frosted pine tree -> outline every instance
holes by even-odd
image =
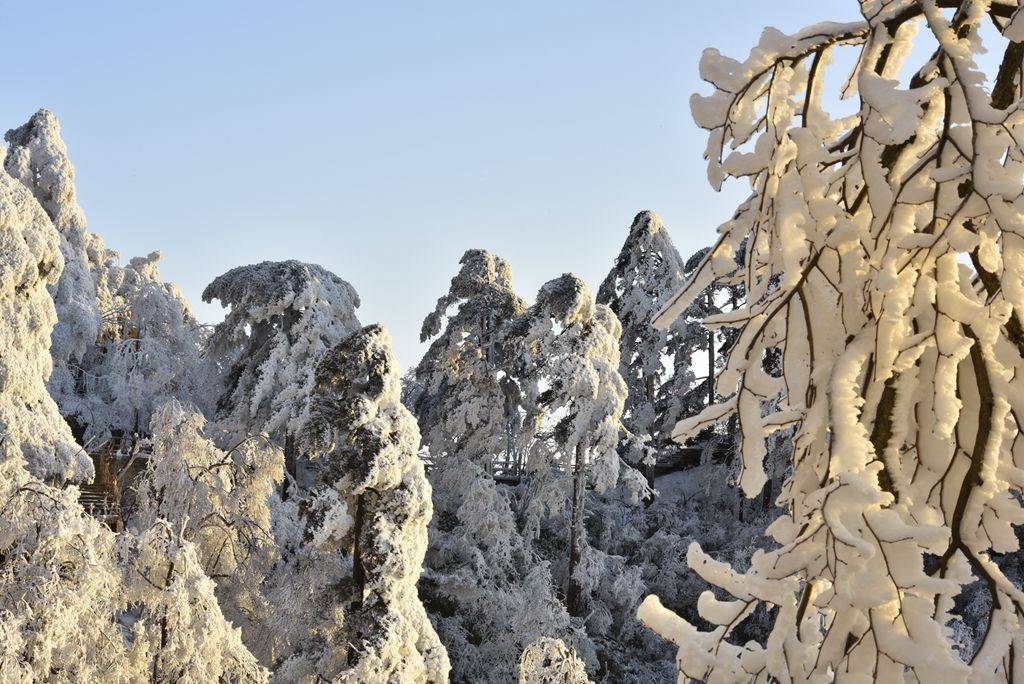
[[[313,554],[345,561],[338,566],[349,575],[333,580],[333,585],[314,585],[318,611],[305,617],[313,622],[309,637],[287,664],[285,678],[315,676],[332,682],[447,682],[449,667],[447,656],[421,605],[416,588],[427,543],[427,527],[431,514],[430,488],[418,455],[419,435],[414,418],[401,403],[399,374],[388,333],[378,324],[354,332],[324,355],[317,367],[311,401],[308,434],[318,486],[308,536]]]
[[[506,466],[515,465],[515,440],[520,418],[513,384],[504,377],[500,339],[505,326],[525,309],[525,302],[512,290],[510,266],[504,260],[483,250],[469,250],[462,256],[460,272],[452,279],[449,291],[439,299],[435,308],[424,320],[420,338],[422,342],[435,338],[416,370],[416,379],[421,388],[413,404],[427,445],[436,461],[445,456],[455,456],[480,464],[490,472],[494,458],[500,458]]]
[[[240,630],[226,618],[217,599],[215,581],[204,571],[200,548],[186,538],[180,526],[158,519],[153,525],[137,534],[120,536],[117,552],[125,571],[125,598],[131,599],[123,619],[132,625],[133,658],[145,664],[144,672],[130,673],[114,681],[187,682],[193,684],[213,681],[236,682],[267,682],[269,674],[243,643]]]
[[[824,681],[834,677],[881,681],[1011,681],[1024,666],[1024,593],[1001,570],[998,556],[1019,551],[1014,525],[1023,522],[1020,427],[1024,354],[1024,240],[1021,236],[1024,116],[1019,104],[1024,14],[1003,2],[924,0],[917,2],[861,2],[862,22],[817,24],[790,36],[769,28],[744,62],[705,51],[700,72],[716,91],[691,99],[695,120],[709,131],[709,179],[717,188],[727,175],[749,181],[753,194],[719,230],[719,239],[687,286],[671,300],[658,320],[665,326],[713,279],[738,276],[748,292],[745,306],[707,321],[740,330],[717,385],[724,400],[676,428],[680,438],[735,413],[742,433],[741,487],[751,497],[764,486],[765,435],[784,427],[793,427],[792,472],[778,498],[788,511],[768,529],[778,548],[756,553],[742,573],[690,546],[689,567],[732,598],[701,594],[697,609],[714,628],[705,632],[647,598],[639,614],[649,626],[678,645],[679,681]],[[827,70],[834,52],[845,47],[859,54],[843,93],[860,98],[857,114],[833,119],[824,109]],[[760,605],[775,609],[773,628],[765,643],[730,644],[730,632]],[[954,629],[965,606],[957,597],[978,585],[983,617],[974,643],[955,640]],[[974,59],[983,50],[1003,56],[990,81]],[[764,359],[772,348],[781,350],[781,378],[766,373]],[[732,255],[746,239],[745,262],[737,269]]]
[[[497,472],[505,482],[513,481],[520,467],[516,439],[521,419],[517,385],[506,376],[501,339],[508,324],[526,308],[511,286],[511,270],[504,260],[483,250],[468,250],[461,259],[461,269],[424,323],[421,340],[436,337],[415,372],[418,390],[412,402],[433,461],[430,475],[434,505],[424,576],[419,590],[450,656],[454,681],[505,682],[515,678],[517,658],[525,646],[540,636],[564,636],[572,632],[566,611],[553,592],[550,569],[529,547],[517,526],[506,488],[494,480]]]
[[[224,374],[217,414],[222,423],[238,438],[266,432],[285,448],[286,469],[293,478],[298,474],[296,439],[308,420],[307,400],[312,389],[315,365],[326,351],[360,326],[354,311],[359,305],[358,295],[350,284],[320,266],[293,261],[263,263],[233,269],[215,279],[203,292],[203,301],[217,300],[229,310],[223,322],[217,325],[210,341],[211,354],[221,363]]]
[[[635,435],[644,439],[652,449],[661,436],[664,413],[673,398],[665,390],[687,381],[692,375],[689,371],[690,358],[684,349],[686,327],[682,321],[663,330],[652,327],[651,321],[666,299],[682,286],[684,265],[660,217],[652,211],[642,211],[634,219],[627,237],[614,266],[598,290],[597,301],[610,307],[622,325],[620,344],[620,373],[627,384],[628,392],[622,423]]]
[[[568,505],[569,521],[566,604],[571,615],[580,616],[596,577],[579,567],[595,558],[587,542],[584,522],[587,490],[606,491],[621,482],[635,500],[647,492],[644,476],[622,462],[616,450],[622,428],[621,419],[627,389],[618,371],[620,324],[608,306],[596,305],[589,287],[573,274],[566,274],[543,285],[534,304],[513,323],[509,335],[515,377],[522,379],[528,415],[523,437],[528,446],[526,469],[529,484],[524,513],[526,534],[537,535],[545,517],[562,515]]]

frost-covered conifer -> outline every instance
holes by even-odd
[[[740,573],[691,544],[687,558],[691,569],[732,597],[723,601],[707,591],[696,602],[700,615],[714,627],[705,632],[648,598],[639,611],[644,622],[679,646],[680,681],[822,681],[837,677],[881,681],[1011,681],[1024,665],[1024,593],[1001,571],[998,555],[1019,551],[1013,525],[1023,522],[1020,427],[1024,354],[1024,242],[1023,238],[1024,112],[1019,106],[1024,14],[1004,2],[862,1],[863,22],[817,24],[790,36],[769,28],[744,62],[706,50],[700,70],[716,91],[691,99],[695,120],[709,133],[709,179],[718,188],[725,176],[748,179],[754,193],[719,230],[720,238],[684,289],[671,300],[658,320],[665,326],[715,278],[739,276],[747,294],[745,305],[706,322],[739,329],[716,389],[724,400],[676,427],[680,439],[735,413],[742,433],[742,489],[752,497],[764,486],[765,435],[782,428],[793,428],[792,472],[779,497],[788,510],[768,529],[778,548],[754,554],[749,569]],[[858,53],[857,65],[843,89],[861,104],[855,115],[833,119],[822,107],[830,56],[844,46]],[[760,604],[774,609],[773,628],[765,643],[732,644],[728,637]],[[953,636],[965,604],[957,597],[976,584],[986,617],[973,644]],[[974,58],[983,49],[1003,55],[990,89]],[[781,378],[766,372],[765,355],[781,349]],[[911,53],[919,28],[933,47]],[[737,269],[733,255],[745,239],[745,262]]]
[[[494,459],[501,458],[506,467],[516,466],[514,448],[520,417],[513,384],[504,377],[500,339],[505,326],[525,309],[525,304],[512,288],[510,267],[504,260],[483,250],[469,250],[462,256],[460,272],[451,280],[451,287],[424,321],[420,341],[435,338],[416,370],[416,379],[421,388],[414,404],[426,445],[436,461],[446,455],[459,457],[482,465],[490,471]]]
[[[596,305],[590,289],[577,276],[566,274],[543,285],[534,304],[513,323],[509,338],[514,354],[511,364],[524,385],[528,414],[524,437],[528,442],[526,471],[530,482],[524,519],[527,533],[536,536],[545,517],[562,514],[568,504],[570,515],[569,527],[566,604],[571,615],[580,615],[595,579],[579,567],[591,558],[584,524],[587,489],[605,492],[621,481],[636,501],[647,490],[643,475],[621,462],[616,450],[622,428],[621,418],[627,390],[618,370],[620,324],[608,306]]]
[[[265,432],[285,447],[286,468],[293,477],[297,474],[295,439],[302,431],[308,419],[308,398],[313,386],[314,368],[325,352],[360,326],[354,311],[359,305],[358,295],[350,284],[320,266],[293,261],[269,262],[235,268],[216,278],[203,292],[204,302],[216,299],[229,310],[224,320],[216,326],[210,341],[210,349],[224,369],[224,387],[218,403],[218,418],[236,438]]]
[[[451,659],[453,681],[508,682],[515,678],[518,658],[524,647],[542,635],[567,637],[574,632],[564,607],[554,594],[549,567],[528,545],[517,527],[507,488],[494,480],[498,473],[506,483],[519,472],[516,438],[521,419],[517,385],[506,376],[501,339],[508,324],[526,308],[512,289],[510,268],[502,259],[482,250],[467,250],[450,288],[424,322],[421,340],[437,336],[416,370],[419,391],[414,402],[432,459],[431,482],[435,507],[420,593]]]
[[[663,428],[663,414],[673,397],[664,390],[692,378],[689,370],[690,358],[684,351],[686,326],[682,320],[663,330],[655,328],[650,322],[665,302],[683,283],[683,263],[660,217],[652,211],[642,211],[634,219],[627,237],[614,266],[598,290],[597,301],[610,307],[622,325],[620,344],[620,372],[627,385],[628,393],[622,422],[633,434],[643,438],[653,447]]]
[[[343,561],[339,566],[348,575],[334,579],[333,585],[314,586],[317,612],[306,616],[311,625],[309,637],[285,666],[288,676],[316,676],[328,681],[357,682],[447,682],[449,667],[447,655],[425,612],[415,589],[427,544],[427,527],[431,514],[430,486],[418,455],[419,435],[414,418],[401,403],[399,374],[388,333],[378,324],[354,332],[326,353],[317,366],[307,436],[314,454],[313,467],[318,485],[308,538],[313,553]]]
[[[52,343],[54,371],[48,384],[59,403],[65,395],[73,395],[82,382],[80,364],[100,333],[103,320],[91,268],[98,257],[102,261],[104,250],[101,240],[86,231],[85,215],[77,202],[74,180],[74,170],[70,162],[57,119],[50,111],[43,109],[34,114],[27,123],[6,133],[5,139],[9,146],[4,166],[8,173],[30,189],[54,224],[60,236],[60,247],[65,263],[60,279],[51,288],[58,314],[58,322],[54,329]]]

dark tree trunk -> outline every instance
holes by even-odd
[[[571,616],[579,616],[582,612],[582,588],[574,575],[581,559],[584,530],[585,486],[585,477],[586,473],[584,460],[585,448],[582,442],[576,446],[576,458],[573,477],[573,493],[571,513],[570,543],[566,600],[567,610]]]
[[[285,469],[287,474],[282,487],[282,499],[285,500],[289,499],[291,482],[296,481],[297,473],[297,447],[293,436],[287,435],[285,439],[284,453]]]
[[[708,376],[707,375],[708,390],[708,407],[715,403],[715,367],[716,363],[715,350],[715,340],[714,331],[710,329],[707,332]],[[711,286],[707,291],[707,303],[710,312],[714,305],[714,300]]]

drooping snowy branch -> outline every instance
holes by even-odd
[[[989,91],[973,57],[982,51],[982,22],[1004,29],[1015,6],[1002,2],[923,0],[916,2],[862,2],[863,23],[820,24],[788,37],[770,28],[743,63],[706,50],[700,72],[716,91],[691,100],[695,120],[709,131],[709,179],[717,188],[725,176],[748,179],[754,193],[719,230],[719,239],[689,283],[666,304],[657,322],[667,326],[713,278],[733,277],[744,285],[745,306],[705,322],[738,327],[738,335],[717,385],[725,401],[676,429],[679,437],[736,413],[743,441],[740,484],[750,497],[762,489],[765,436],[779,426],[794,426],[792,472],[779,499],[789,511],[768,529],[779,548],[753,556],[750,569],[740,574],[692,546],[687,560],[693,570],[734,597],[726,602],[702,595],[698,611],[717,628],[704,633],[648,598],[640,618],[679,647],[680,679],[804,681],[840,672],[882,680],[1004,679],[1020,667],[1024,593],[1001,571],[997,554],[1018,550],[1013,525],[1024,521],[1020,500],[1019,424],[1024,345],[1021,235],[1024,115],[1020,108],[1021,43],[1003,42],[1003,61]],[[824,74],[839,45],[860,53],[844,91],[861,99],[856,115],[834,119],[823,109]],[[983,585],[990,616],[974,647],[955,647],[950,632],[958,613],[954,599],[978,581]],[[773,630],[766,644],[730,645],[728,635],[760,603],[777,608]],[[937,46],[920,64],[905,64],[920,26]],[[762,362],[771,349],[782,350],[782,376],[768,375]],[[737,267],[733,256],[745,242],[744,262]]]

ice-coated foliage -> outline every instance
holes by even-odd
[[[268,673],[242,642],[241,630],[233,626],[223,614],[217,599],[215,582],[204,572],[199,548],[185,538],[178,525],[159,520],[137,535],[121,535],[119,554],[126,571],[125,591],[133,599],[125,618],[133,622],[131,629],[136,657],[149,665],[148,669],[125,679],[198,684],[214,681],[246,683],[267,681]]]
[[[715,278],[735,278],[748,294],[742,308],[707,319],[707,325],[737,327],[739,334],[717,383],[723,401],[676,427],[680,438],[736,413],[742,437],[742,488],[751,497],[764,485],[765,436],[784,427],[793,429],[792,470],[779,498],[787,511],[768,528],[776,548],[754,553],[748,570],[739,572],[692,544],[686,557],[692,570],[723,591],[699,596],[697,611],[713,628],[705,631],[648,597],[638,614],[651,628],[678,646],[679,681],[826,681],[838,676],[855,681],[1011,681],[1024,666],[1024,595],[996,560],[1019,549],[1014,525],[1023,522],[1020,423],[1024,363],[1022,197],[1024,113],[1019,106],[1022,45],[999,36],[999,28],[1015,35],[1014,6],[1002,2],[863,1],[861,22],[817,24],[790,36],[769,28],[744,62],[705,51],[700,73],[716,90],[691,100],[695,120],[709,132],[709,177],[716,188],[726,175],[750,181],[753,194],[719,230],[719,241],[656,321],[665,326]],[[860,98],[858,113],[832,119],[822,106],[830,57],[838,49],[856,50],[858,61],[843,90]],[[728,637],[761,606],[773,609],[772,629],[765,642],[732,643]],[[973,57],[984,50],[1001,52],[1003,61],[989,88]],[[966,614],[979,631],[973,643],[958,636],[958,620]],[[765,356],[781,349],[781,377],[766,372]],[[738,269],[733,254],[745,242],[744,262]]]
[[[24,127],[8,132],[6,138],[11,144],[4,165],[8,173],[0,174],[0,210],[3,214],[0,254],[3,265],[3,295],[10,300],[4,310],[4,332],[0,335],[3,393],[9,402],[3,439],[21,450],[31,474],[44,479],[91,479],[92,463],[83,451],[75,447],[68,428],[58,416],[54,421],[54,402],[41,385],[51,375],[50,341],[40,340],[40,331],[53,331],[53,343],[58,349],[57,356],[65,365],[71,353],[84,352],[86,342],[72,341],[72,328],[55,331],[56,319],[52,300],[35,286],[54,288],[55,301],[77,311],[89,308],[77,300],[90,291],[89,282],[78,282],[78,275],[64,276],[68,255],[79,248],[69,246],[67,233],[83,248],[84,220],[75,203],[71,170],[54,116],[43,109]],[[36,194],[50,197],[50,215],[59,217],[67,231],[56,231],[45,210],[28,190],[14,179],[33,182]],[[84,320],[79,325],[94,325]]]
[[[209,347],[221,365],[224,373],[224,385],[218,404],[218,415],[236,437],[265,432],[283,443],[286,437],[294,438],[301,433],[308,418],[307,401],[313,386],[314,368],[325,352],[360,326],[354,311],[359,305],[358,295],[350,284],[320,266],[285,260],[238,267],[216,278],[203,292],[204,301],[216,300],[229,309],[224,320],[215,327]]]
[[[99,640],[113,638],[115,646],[106,656],[116,665],[126,657],[127,645],[122,643],[112,617],[120,600],[116,593],[121,578],[109,555],[114,536],[98,522],[82,515],[75,488],[62,490],[49,486],[28,472],[58,478],[92,468],[87,456],[82,464],[80,452],[44,385],[51,366],[48,345],[57,314],[46,288],[58,281],[63,263],[58,234],[30,192],[4,172],[0,176],[0,381],[0,573],[0,681],[26,681],[55,672],[69,680],[97,678],[105,664],[96,651]]]
[[[449,667],[448,657],[421,604],[416,589],[427,544],[427,526],[432,512],[430,487],[418,456],[419,434],[414,418],[401,403],[400,378],[389,335],[381,325],[372,325],[352,333],[326,353],[316,367],[308,427],[304,435],[313,454],[313,468],[316,474],[315,504],[307,537],[309,560],[334,557],[339,574],[329,586],[312,586],[314,612],[306,615],[310,633],[284,667],[282,678],[314,677],[343,682],[447,682]]]

